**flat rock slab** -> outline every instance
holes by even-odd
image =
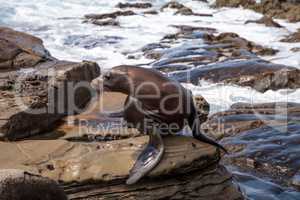
[[[0,155],[0,169],[13,168],[27,171],[60,182],[69,199],[121,199],[128,198],[153,200],[162,198],[175,199],[208,199],[244,199],[242,194],[232,180],[232,176],[224,167],[219,165],[220,153],[216,148],[190,137],[178,136],[164,136],[165,153],[160,164],[137,184],[129,186],[125,184],[128,175],[138,156],[146,145],[148,141],[148,136],[143,136],[135,130],[126,128],[120,123],[120,119],[109,118],[104,112],[115,111],[121,108],[126,96],[119,93],[104,93],[99,100],[94,101],[96,105],[91,104],[88,110],[92,114],[83,113],[79,115],[66,117],[56,129],[48,134],[36,136],[29,140],[14,142],[0,142],[0,150],[7,153]],[[104,129],[94,127],[113,122],[119,128],[112,132],[112,128]],[[104,142],[107,135],[111,137]],[[124,134],[120,134],[120,130],[124,130]],[[94,131],[89,131],[92,126]]]
[[[66,183],[96,181],[111,181],[117,179],[121,179],[125,180],[138,155],[148,141],[148,136],[140,137],[123,140],[119,140],[102,143],[92,142],[94,143],[72,142],[64,140],[30,140],[11,143],[0,142],[0,149],[6,153],[1,155],[0,160],[0,169],[12,168],[24,170]],[[213,147],[209,145],[201,143],[192,138],[180,136],[171,136],[165,138],[166,152],[162,161],[149,175],[151,177],[156,177],[162,174],[168,174],[178,172],[186,173],[198,169],[205,168],[210,165],[217,163],[219,159],[219,152]]]
[[[213,200],[243,200],[244,198],[238,188],[233,184],[231,174],[222,166],[214,166],[203,170],[195,171],[186,175],[162,177],[156,180],[148,180],[138,184],[130,186],[123,185],[120,181],[116,181],[109,184],[90,184],[74,186],[65,186],[65,190],[68,195],[69,199],[85,199],[94,200],[98,199],[102,200],[111,199],[121,200],[125,198],[128,199],[148,200],[167,199],[173,200],[178,199],[191,199],[204,200],[208,199]]]
[[[221,142],[230,152],[229,156],[224,157],[223,162],[230,165],[239,166],[241,169],[248,170],[260,177],[266,177],[283,186],[294,186],[300,165],[300,154],[299,145],[300,139],[299,128],[299,117],[300,105],[293,103],[282,103],[246,104],[234,104],[230,110],[212,115],[203,127],[203,131],[212,136],[219,139],[223,138]]]

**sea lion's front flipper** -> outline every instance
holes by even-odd
[[[149,134],[149,142],[146,147],[139,156],[133,167],[130,171],[129,177],[126,182],[128,185],[133,184],[140,180],[143,177],[153,169],[160,161],[163,155],[164,151],[164,146],[162,137],[159,132],[157,128],[154,128],[152,132],[150,133]]]

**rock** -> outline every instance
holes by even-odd
[[[151,180],[146,181],[143,183],[128,187],[116,182],[112,183],[109,187],[106,187],[102,184],[87,184],[87,187],[82,186],[74,187],[75,188],[66,187],[66,191],[69,195],[69,199],[84,199],[94,195],[98,199],[104,200],[109,199],[115,199],[120,200],[125,198],[123,197],[134,199],[147,199],[151,200],[164,198],[172,200],[179,199],[197,199],[202,200],[206,199],[217,200],[221,199],[240,200],[244,199],[237,187],[233,185],[231,176],[224,167],[218,167],[216,168],[211,168],[204,170],[196,171],[187,175],[181,176],[172,176],[159,179],[159,181]]]
[[[194,13],[192,10],[192,9],[185,7],[179,9],[177,9],[179,10],[175,12],[175,15],[179,14],[184,15],[193,15]]]
[[[160,10],[163,11],[165,11],[163,10],[167,8],[179,10],[187,7],[184,6],[184,5],[176,1],[171,1],[162,6]]]
[[[98,47],[102,47],[113,44],[116,44],[125,39],[124,37],[116,36],[111,36],[107,35],[99,36],[84,34],[77,34],[75,33],[74,35],[70,35],[65,38],[64,41],[64,45],[68,46],[71,48],[75,46],[78,47],[88,49],[92,49]],[[93,21],[92,19],[91,22]],[[97,21],[99,20],[94,20]]]
[[[252,23],[264,24],[265,25],[268,27],[271,27],[282,28],[282,27],[279,23],[275,22],[272,18],[267,16],[263,16],[261,19],[257,20],[247,20],[245,23],[245,24]]]
[[[120,24],[119,22],[114,19],[110,19],[106,20],[94,20],[90,21],[91,23],[96,25],[103,26],[119,26]]]
[[[180,3],[176,1],[171,1],[167,3],[161,7],[160,11],[164,11],[167,8],[171,9],[175,9],[176,10],[175,15],[177,14],[186,15],[204,16],[208,17],[212,17],[214,15],[210,14],[194,13],[193,10]]]
[[[298,29],[298,31],[294,33],[293,33],[290,35],[289,35],[285,38],[280,41],[283,42],[289,42],[291,43],[300,42],[300,29]]]
[[[198,32],[202,32],[212,34],[217,32],[217,30],[215,28],[201,27],[185,25],[172,25],[172,27],[174,27],[178,29],[179,29],[179,33],[187,35],[187,34],[191,34],[196,31]]]
[[[254,53],[258,55],[273,55],[277,53],[279,51],[266,47],[264,47],[260,45],[258,45],[241,37],[237,34],[233,33],[231,33],[225,32],[227,33],[222,33],[216,36],[211,34],[210,35],[206,35],[204,39],[210,44],[214,44],[219,43],[224,44],[230,44],[234,47],[240,49],[244,49]]]
[[[1,41],[4,40],[14,46],[19,48],[23,51],[27,52],[29,54],[35,55],[44,58],[46,58],[50,56],[48,51],[44,48],[42,40],[38,38],[28,34],[21,32],[16,31],[12,29],[4,27],[0,27],[0,37]]]
[[[7,169],[2,169],[0,172],[0,188],[1,200],[20,200],[24,199],[37,200],[67,200],[67,197],[62,189],[58,186],[56,182],[51,180],[47,178],[44,178],[40,176],[31,174],[21,170]]]
[[[256,90],[262,92],[269,90],[277,90],[287,88],[294,89],[299,88],[300,84],[298,83],[300,72],[297,68],[289,67],[282,65],[273,64],[262,60],[248,60],[244,61],[229,61],[221,63],[214,64],[204,67],[188,70],[190,71],[172,73],[172,77],[177,80],[181,82],[190,82],[197,85],[200,80],[205,80],[214,83],[220,83],[235,84],[241,86],[247,86],[251,87]]]
[[[0,113],[1,111],[0,131],[1,135],[8,139],[13,140],[22,138],[37,134],[53,127],[53,123],[66,115],[78,112],[84,108],[91,98],[91,92],[89,86],[89,82],[100,75],[99,67],[96,63],[88,62],[77,63],[57,60],[49,56],[43,48],[41,40],[32,36],[8,29],[0,37],[5,38],[5,34],[10,33],[7,40],[19,48],[21,53],[8,57],[6,49],[0,49],[0,57],[12,60],[6,60],[5,62],[17,63],[16,60],[26,60],[26,65],[22,68],[29,67],[31,68],[18,71],[15,66],[4,71],[0,71]],[[19,69],[24,64],[18,64]],[[16,43],[13,43],[13,39],[16,39]],[[34,44],[29,44],[31,40]]]
[[[293,52],[300,52],[300,47],[295,47],[290,50]]]
[[[92,197],[99,199],[121,199],[125,196],[136,199],[157,199],[166,198],[170,199],[187,198],[205,199],[209,197],[213,199],[244,199],[238,188],[234,183],[231,175],[223,166],[219,165],[220,153],[216,148],[192,138],[183,136],[165,136],[163,139],[166,147],[165,154],[159,165],[137,184],[129,186],[125,185],[129,172],[138,156],[148,141],[148,137],[132,132],[121,123],[119,119],[109,118],[103,113],[121,108],[126,96],[118,93],[106,93],[96,103],[101,105],[91,105],[91,116],[83,113],[73,117],[69,116],[55,131],[48,134],[33,137],[32,140],[20,141],[13,143],[0,142],[0,150],[5,153],[0,158],[0,169],[12,168],[25,170],[60,182],[67,194],[69,199],[84,199]],[[115,135],[128,136],[105,142],[97,139],[86,140],[84,135],[91,127],[97,125],[93,130],[94,136],[103,136],[107,134]],[[78,129],[80,121],[88,121],[83,129]]]
[[[248,8],[249,7],[255,5],[256,1],[254,0],[218,0],[215,2],[215,6],[218,7],[236,7],[243,6]]]
[[[16,168],[26,168],[31,171],[36,171],[43,176],[52,178],[59,181],[64,187],[69,199],[84,198],[91,196],[101,199],[113,198],[118,199],[124,198],[124,195],[137,199],[157,199],[163,197],[167,197],[173,199],[185,196],[186,197],[195,198],[200,196],[204,199],[209,195],[211,199],[243,199],[243,197],[238,189],[233,183],[231,174],[223,167],[215,164],[218,158],[215,149],[208,145],[203,144],[191,138],[181,137],[165,137],[166,149],[166,154],[157,168],[149,174],[149,178],[145,178],[138,183],[132,186],[125,185],[125,181],[128,175],[129,171],[142,148],[147,140],[146,136],[133,139],[121,140],[103,143],[83,143],[69,142],[61,140],[39,140],[5,144],[0,142],[0,149],[9,150],[6,155],[14,155],[15,159],[12,160],[6,156],[1,158],[1,160],[10,159],[11,162],[5,162],[1,161],[1,168],[12,165]],[[18,152],[19,148],[22,153]],[[26,155],[30,155],[29,159]]]
[[[84,16],[87,19],[92,19],[96,20],[110,18],[114,19],[120,16],[129,16],[134,15],[136,14],[132,11],[114,11],[116,12],[101,14],[88,14]]]
[[[156,15],[158,14],[158,11],[154,10],[150,10],[148,11],[144,11],[143,14]]]
[[[256,44],[241,37],[237,34],[228,32],[219,34],[220,35],[214,35],[215,31],[214,29],[202,27],[178,26],[173,26],[179,29],[178,33],[165,36],[161,41],[167,40],[171,41],[175,41],[182,38],[187,39],[197,39],[201,38],[206,42],[207,46],[202,48],[209,50],[217,50],[220,55],[233,58],[234,57],[245,58],[245,50],[248,51],[246,58],[252,53],[258,55],[274,55],[279,51],[277,50]],[[250,56],[252,57],[252,59],[255,55]]]
[[[117,4],[116,7],[119,8],[123,9],[126,8],[139,8],[144,9],[153,7],[152,6],[152,4],[150,3],[121,3],[121,2]]]
[[[220,142],[230,151],[229,155],[223,158],[223,163],[227,165],[233,165],[238,167],[243,170],[247,170],[256,176],[265,178],[285,187],[287,186],[294,187],[297,182],[297,176],[295,176],[300,166],[299,161],[300,150],[297,147],[300,141],[299,130],[299,116],[300,104],[281,102],[276,103],[252,104],[242,103],[234,104],[229,110],[219,113],[213,114],[203,126],[203,131],[209,135],[219,139],[223,138]]]
[[[43,43],[40,39],[22,32],[15,31],[9,28],[0,27],[0,71],[7,70],[16,70],[22,68],[28,68],[32,67],[46,59],[51,59],[49,52],[44,48]]]
[[[93,101],[86,110],[89,112],[73,116],[67,116],[61,120],[61,125],[57,126],[56,129],[49,134],[50,139],[53,135],[61,136],[64,139],[71,141],[83,141],[87,142],[100,141],[107,141],[125,139],[135,137],[143,135],[135,129],[125,127],[125,123],[123,118],[112,118],[108,117],[106,113],[118,111],[122,109],[125,102],[127,96],[123,94],[119,93],[105,92],[107,93],[101,94],[99,99]],[[92,84],[95,89],[100,87],[98,80],[99,79],[95,79]],[[48,137],[48,135],[44,135],[43,137]],[[101,92],[100,88],[99,90],[100,94]]]
[[[282,0],[284,1],[264,0],[256,2],[255,0],[217,0],[215,4],[216,7],[221,7],[225,6],[232,7],[237,7],[242,6],[249,9],[252,9],[265,15],[271,16],[271,17],[287,19],[291,22],[296,22],[300,20],[300,4],[292,1],[290,1]]]

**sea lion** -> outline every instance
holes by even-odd
[[[116,115],[122,114],[129,125],[139,129],[142,132],[148,134],[150,138],[147,146],[139,156],[135,164],[131,170],[126,184],[134,184],[154,168],[159,162],[164,152],[164,145],[161,135],[165,134],[176,133],[181,130],[187,125],[192,129],[193,137],[201,141],[217,147],[227,152],[225,148],[216,142],[204,135],[200,131],[200,126],[202,122],[198,115],[191,91],[184,88],[179,82],[169,79],[157,70],[133,66],[122,65],[113,68],[102,75],[104,91],[120,92],[128,95],[124,107],[124,112]]]

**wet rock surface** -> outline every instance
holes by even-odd
[[[268,27],[271,27],[282,28],[282,27],[279,23],[275,22],[272,18],[267,16],[263,16],[261,19],[257,20],[249,20],[245,22],[245,24],[252,23],[264,24],[265,25]]]
[[[283,42],[287,42],[291,43],[300,42],[300,29],[298,29],[298,31],[287,36],[285,36],[287,37],[281,40]]]
[[[226,33],[216,34],[214,29],[201,27],[183,26],[173,26],[180,30],[175,34],[165,36],[160,43],[150,44],[141,49],[145,57],[155,59],[150,65],[154,68],[167,73],[169,77],[177,80],[181,82],[190,83],[197,85],[203,80],[213,83],[224,83],[250,87],[260,92],[264,92],[268,90],[291,89],[299,88],[299,69],[283,65],[275,64],[258,57],[258,55],[263,56],[276,54],[277,50],[259,45],[245,39],[234,33]]]
[[[152,6],[152,4],[150,3],[121,3],[121,2],[117,4],[116,7],[119,8],[123,9],[126,8],[139,8],[144,9],[153,7]]]
[[[41,40],[30,35],[9,29],[3,28],[0,32],[0,36],[3,40],[8,41],[18,49],[18,54],[14,53],[9,56],[7,54],[7,49],[1,49],[0,54],[4,63],[14,63],[14,65],[3,67],[0,71],[0,110],[1,114],[0,129],[1,135],[8,139],[13,140],[22,138],[37,134],[53,127],[53,123],[68,114],[74,114],[77,110],[81,109],[88,103],[91,98],[91,94],[88,88],[89,82],[95,78],[100,74],[98,65],[96,63],[88,62],[77,63],[58,60],[52,57],[43,46]],[[87,87],[83,87],[76,89],[76,83],[80,81],[84,81]],[[23,63],[15,65],[16,61],[22,58]],[[72,105],[67,102],[68,97],[72,97]],[[63,94],[64,90],[69,90],[69,94]]]
[[[67,200],[67,197],[62,188],[60,188],[56,182],[47,178],[44,178],[40,176],[31,174],[21,170],[5,169],[0,171],[0,188],[1,200],[20,200],[24,199],[37,200],[43,200],[41,199],[50,200]]]
[[[287,19],[291,22],[296,22],[300,21],[300,6],[299,2],[285,0],[279,1],[267,0],[263,0],[259,2],[257,2],[254,0],[217,0],[215,4],[216,7],[221,7],[225,6],[230,7],[237,7],[242,6],[246,8],[255,10],[256,11],[272,17],[279,18]]]
[[[136,15],[136,13],[130,10],[126,10],[122,11],[117,11],[109,13],[99,14],[86,14],[84,17],[83,23],[90,23],[99,26],[120,26],[120,24],[118,20],[118,17],[123,16],[127,16]]]
[[[125,11],[116,11],[111,13],[97,14],[87,14],[84,16],[86,19],[95,20],[105,19],[109,18],[114,19],[120,16],[129,16],[134,15],[136,14],[132,11],[129,10]]]
[[[260,92],[264,92],[268,90],[277,90],[287,88],[294,89],[299,88],[300,85],[298,81],[299,79],[299,70],[295,68],[282,65],[277,65],[260,60],[248,60],[244,61],[232,61],[215,64],[210,65],[210,66],[193,69],[189,71],[181,73],[180,72],[172,74],[173,78],[182,82],[190,82],[196,85],[202,80],[208,81],[214,83],[226,83],[233,84],[241,86],[248,86]]]
[[[160,8],[160,11],[162,11],[162,13],[165,9],[169,8],[167,9],[172,9],[176,10],[175,13],[175,15],[179,14],[183,15],[187,15],[202,16],[212,17],[214,15],[210,14],[198,13],[194,13],[192,9],[176,1],[171,1],[167,3]]]
[[[214,114],[210,118],[203,126],[203,131],[215,138],[222,139],[221,142],[231,153],[223,158],[223,162],[227,165],[232,165],[237,166],[243,170],[251,171],[255,176],[262,177],[266,179],[270,179],[274,182],[283,186],[287,186],[297,188],[297,184],[298,170],[300,166],[299,159],[299,150],[298,145],[300,140],[299,133],[299,115],[300,105],[293,103],[275,103],[253,104],[240,103],[232,105],[230,110]]]

